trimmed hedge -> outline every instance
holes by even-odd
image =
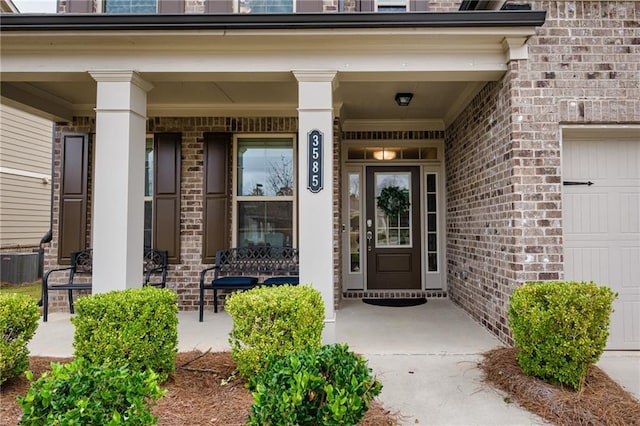
[[[158,386],[156,374],[151,371],[132,371],[126,366],[92,365],[82,358],[67,364],[51,363],[52,370],[43,374],[37,381],[33,381],[33,375],[28,371],[28,378],[31,382],[31,386],[25,397],[18,397],[18,401],[24,411],[19,425],[33,426],[48,425],[103,425],[114,426],[123,424],[144,426],[157,424],[157,418],[151,415],[150,402],[159,399],[165,392]]]
[[[249,419],[249,425],[337,425],[354,425],[361,421],[369,408],[371,402],[380,392],[383,386],[371,374],[371,369],[367,367],[365,359],[349,351],[348,345],[326,345],[318,350],[310,348],[292,353],[270,364],[266,370],[251,378],[250,387],[256,390],[253,393],[254,401]]]
[[[2,336],[0,343],[0,384],[13,377],[20,375],[27,369],[29,352],[27,346],[38,326],[39,310],[36,302],[31,296],[19,294],[0,294],[0,329]]]
[[[310,347],[316,349],[321,346],[321,336],[324,325],[324,306],[321,295],[318,291],[307,285],[293,286],[286,285],[274,287],[258,287],[248,291],[235,293],[227,298],[225,309],[233,319],[233,325],[229,340],[233,358],[237,364],[239,374],[246,378],[264,369],[272,358],[286,355],[294,351]]]
[[[85,359],[93,364],[100,365],[106,363],[117,365],[128,365],[132,371],[144,371],[150,369],[157,373],[162,382],[174,371],[178,340],[177,327],[178,322],[177,295],[170,290],[151,287],[144,287],[93,295],[79,299],[76,304],[76,316],[71,320],[76,327],[74,338],[75,357]]]
[[[508,317],[516,345],[519,349],[518,362],[525,373],[546,380],[568,386],[575,390],[580,389],[589,365],[597,362],[605,347],[609,333],[610,316],[613,310],[612,304],[617,295],[607,287],[598,287],[595,283],[573,282],[542,282],[525,284],[515,290],[511,297]]]

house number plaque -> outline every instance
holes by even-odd
[[[323,176],[322,172],[323,152],[323,133],[316,129],[314,129],[308,133],[308,189],[313,193],[319,193],[323,188]]]

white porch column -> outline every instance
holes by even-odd
[[[300,283],[310,283],[321,292],[324,301],[326,320],[333,321],[335,316],[334,307],[333,258],[334,243],[333,238],[333,127],[332,89],[336,71],[293,71],[298,83],[299,98],[298,189],[299,224],[298,229],[300,257]],[[321,181],[322,189],[315,192],[308,189],[310,163],[308,145],[309,134],[314,131],[319,131],[323,138],[321,169]]]
[[[144,184],[146,115],[147,92],[153,87],[133,71],[90,72],[97,82],[95,158],[94,163],[93,230],[92,242],[93,250],[93,294],[135,287],[141,287],[143,266]]]

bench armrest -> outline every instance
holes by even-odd
[[[205,278],[206,274],[210,271],[219,269],[219,267],[218,265],[214,265],[214,266],[203,269],[200,273],[200,279],[199,283],[201,288],[204,286]]]
[[[145,273],[143,286],[150,282],[151,274],[154,273],[163,273],[163,281],[165,280],[165,276],[167,269],[168,268],[164,265],[147,270]]]
[[[74,267],[70,266],[69,267],[57,268],[49,270],[44,274],[42,280],[43,286],[48,286],[48,280],[50,275],[55,272],[65,271],[74,269]]]

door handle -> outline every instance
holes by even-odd
[[[367,250],[370,251],[372,250],[371,243],[373,237],[372,232],[373,231],[367,231],[366,235],[367,241]]]

